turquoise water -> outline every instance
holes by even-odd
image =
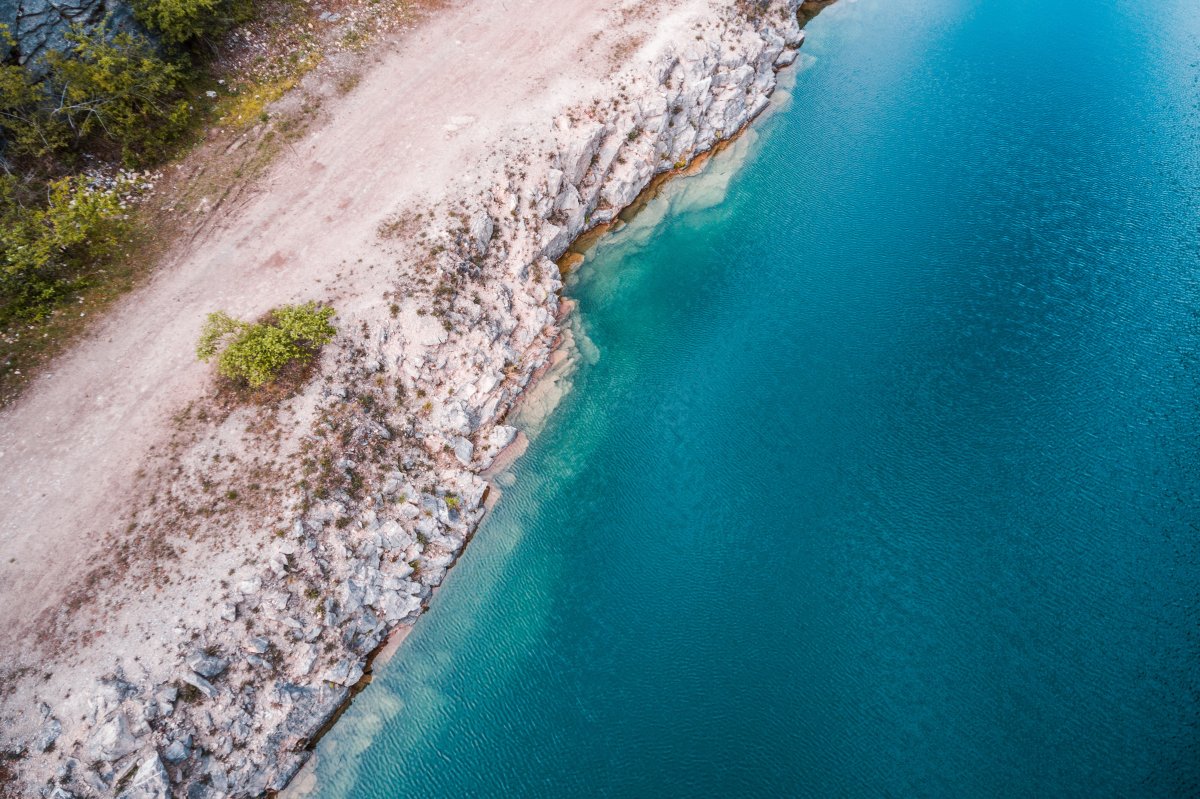
[[[1192,0],[844,0],[813,21],[792,107],[759,125],[760,138],[719,159],[714,171],[736,169],[722,203],[716,176],[697,178],[604,243],[567,289],[578,300],[581,359],[572,390],[515,469],[503,499],[406,643],[317,750],[318,797],[585,796],[1106,797],[1200,796],[1200,7]]]

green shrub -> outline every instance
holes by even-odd
[[[77,156],[121,157],[129,163],[144,163],[160,156],[188,123],[188,104],[182,99],[184,71],[180,65],[165,62],[145,39],[125,32],[108,38],[103,26],[89,34],[77,30],[69,34],[67,51],[46,53],[41,71],[7,61],[0,63],[0,326],[48,317],[55,303],[79,290],[97,272],[95,267],[109,260],[127,227],[121,196],[130,188],[125,183],[110,190],[96,186],[90,177],[68,174],[78,168]],[[7,28],[0,24],[0,53],[12,51],[13,40]]]
[[[197,348],[197,356],[205,362],[217,356],[218,372],[235,382],[257,388],[276,379],[284,368],[294,362],[307,360],[336,334],[336,330],[329,320],[335,315],[332,308],[319,308],[311,302],[303,305],[285,306],[272,310],[261,322],[249,323],[237,320],[220,311],[210,314],[203,329]]]
[[[122,184],[110,189],[94,187],[82,176],[70,176],[49,182],[44,207],[23,204],[18,197],[16,179],[0,174],[0,324],[16,319],[38,319],[47,315],[56,301],[77,288],[90,270],[110,258],[126,227],[125,214],[120,195],[126,187]]]
[[[219,0],[135,0],[133,5],[136,18],[149,28],[159,33],[165,41],[175,44],[181,44],[209,33],[214,24],[220,4]]]
[[[77,31],[68,35],[69,47],[65,52],[52,51],[45,56],[47,74],[39,89],[50,109],[50,119],[60,130],[67,129],[78,146],[97,140],[119,148],[124,161],[135,164],[146,163],[160,157],[185,128],[189,121],[190,105],[181,95],[185,73],[184,67],[161,59],[145,38],[122,31],[109,39],[102,28],[88,35]]]
[[[253,15],[253,3],[248,0],[134,0],[133,5],[136,18],[150,29],[156,31],[168,44],[183,45],[202,39],[209,39],[224,32],[235,23],[245,21]]]

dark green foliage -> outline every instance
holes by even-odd
[[[81,154],[118,156],[130,165],[142,165],[161,158],[189,122],[190,108],[182,93],[186,72],[182,63],[165,61],[145,38],[124,31],[109,37],[103,26],[88,34],[76,31],[68,35],[68,49],[46,53],[39,74],[16,64],[0,64],[0,143],[9,172],[18,171],[34,177],[63,172]],[[11,42],[7,30],[0,28],[0,45]]]
[[[27,158],[36,162],[44,160],[67,147],[71,139],[64,125],[53,116],[45,90],[28,69],[14,64],[0,64],[0,144],[4,145],[3,154],[7,160]],[[4,43],[7,31],[0,25],[0,44]]]
[[[163,60],[145,39],[128,33],[120,33],[108,39],[102,30],[89,35],[69,34],[70,48],[65,52],[50,52],[46,58],[48,72],[43,85],[43,108],[48,111],[53,124],[64,127],[76,146],[89,149],[117,148],[126,162],[135,165],[158,159],[185,128],[189,118],[189,105],[182,95],[181,89],[185,74],[181,66]]]
[[[8,29],[0,24],[0,331],[50,316],[56,305],[89,284],[104,285],[106,269],[129,232],[121,197],[132,187],[106,185],[80,173],[85,164],[103,174],[118,164],[140,168],[156,165],[172,154],[198,119],[187,96],[199,90],[192,65],[215,53],[215,40],[233,25],[251,19],[255,8],[252,0],[131,0],[138,20],[155,34],[157,44],[132,31],[114,32],[108,20],[91,28],[72,31],[63,50],[47,52],[36,64],[18,64],[13,56],[15,43]],[[262,349],[279,343],[273,332],[258,343]]]
[[[168,44],[185,45],[204,39],[210,39],[223,33],[232,25],[246,20],[252,15],[253,7],[250,0],[134,0],[133,5],[136,17],[148,28],[158,33]]]
[[[186,55],[168,61],[146,38],[127,32],[112,34],[103,24],[90,32],[72,31],[65,50],[48,52],[35,68],[3,60],[14,44],[7,28],[0,26],[0,327],[46,317],[57,303],[75,292],[111,258],[127,224],[119,195],[127,188],[107,189],[96,186],[94,180],[75,174],[86,158],[92,163],[121,162],[133,166],[150,165],[167,156],[191,123],[191,109],[184,94],[188,72]]]
[[[90,34],[72,32],[66,52],[48,52],[38,73],[12,63],[0,64],[0,326],[46,317],[57,302],[79,289],[113,254],[126,225],[120,193],[128,187],[102,188],[84,176],[71,174],[83,155],[140,165],[163,156],[187,124],[189,109],[182,92],[184,70],[160,58],[146,40],[125,32],[108,37],[102,27]],[[0,25],[0,49],[8,49],[12,43],[7,30]]]

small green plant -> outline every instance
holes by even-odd
[[[337,333],[330,321],[335,312],[331,307],[319,308],[311,302],[303,305],[282,306],[269,312],[261,322],[249,323],[235,319],[221,310],[210,314],[203,328],[196,352],[199,359],[206,362],[216,356],[218,372],[236,383],[257,388],[274,381],[289,364],[308,360]]]

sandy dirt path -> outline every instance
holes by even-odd
[[[460,2],[396,41],[383,44],[355,90],[326,104],[322,120],[280,158],[237,209],[226,209],[207,235],[167,260],[148,284],[131,294],[81,343],[51,366],[18,401],[0,414],[0,629],[6,630],[0,660],[22,645],[40,611],[57,606],[94,557],[105,533],[117,530],[146,455],[167,440],[175,412],[204,391],[212,369],[196,362],[192,349],[205,314],[218,308],[250,318],[279,303],[320,299],[349,303],[384,302],[385,269],[349,269],[360,260],[373,258],[379,221],[398,209],[430,203],[479,183],[506,159],[495,143],[549,135],[549,122],[568,98],[583,96],[608,71],[619,36],[605,34],[614,6],[596,0]]]

